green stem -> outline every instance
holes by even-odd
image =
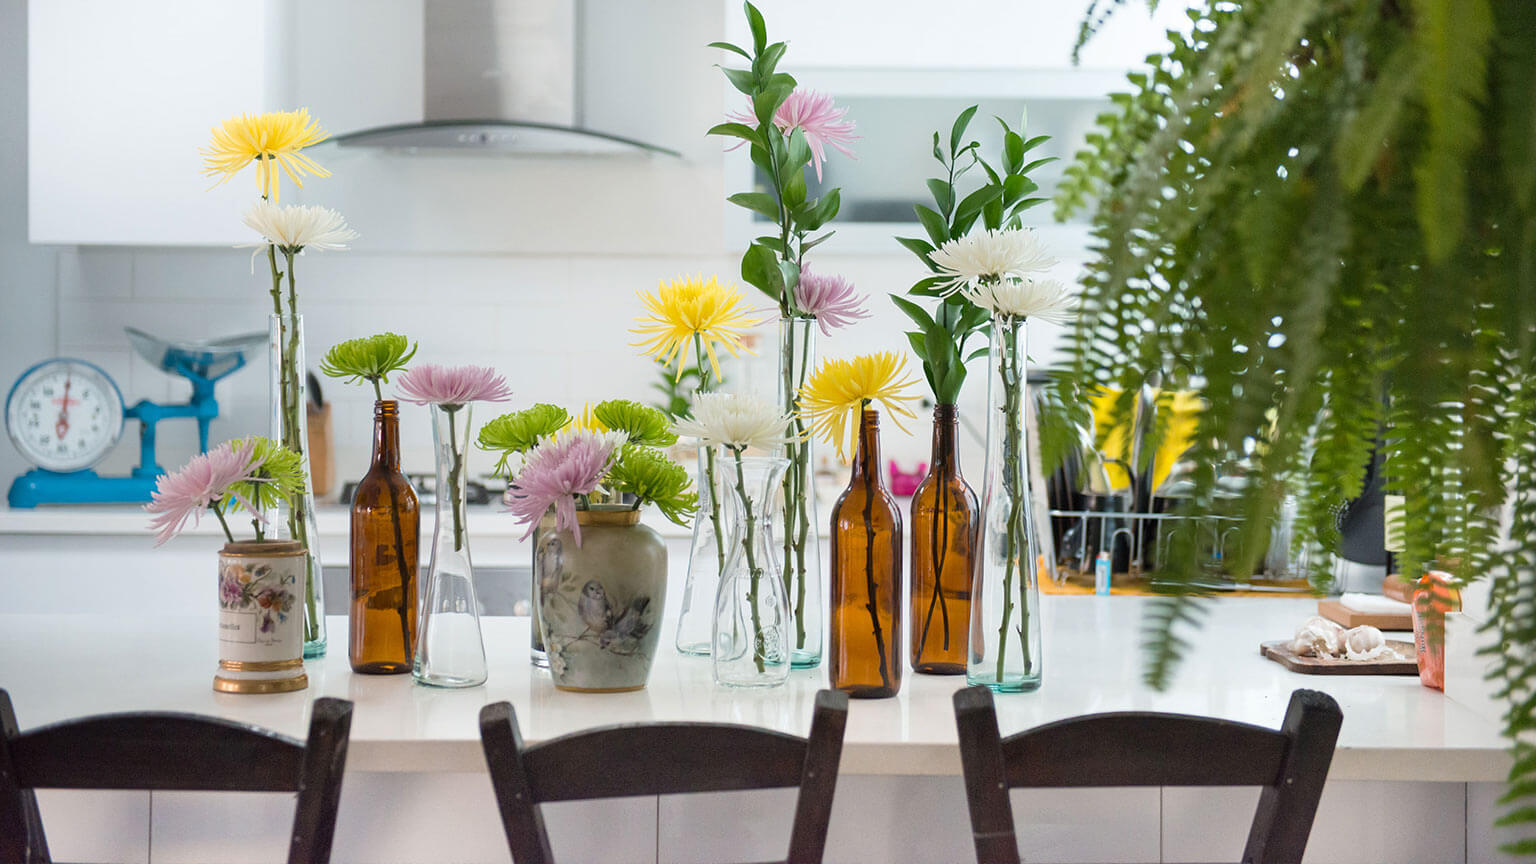
[[[717,476],[717,454],[713,446],[704,444],[705,452],[705,481],[707,501],[702,497],[700,503],[707,506],[708,516],[714,534],[717,558],[717,574],[724,574],[726,554],[724,534],[721,521],[722,505]],[[710,376],[712,367],[708,366],[700,335],[695,331],[693,338],[695,364],[700,374],[700,381],[696,393],[710,392],[713,382]]]
[[[885,648],[883,633],[878,613],[877,595],[878,591],[874,568],[874,553],[875,537],[872,517],[873,505],[876,494],[875,479],[878,466],[865,465],[864,469],[865,499],[862,515],[864,526],[866,552],[865,556],[867,608],[872,624],[872,634],[877,649],[882,685],[887,690],[891,690],[890,670]],[[858,458],[865,459],[868,455],[861,452]],[[861,410],[868,405],[867,401],[861,404]]]
[[[300,398],[300,371],[297,367],[299,340],[294,257],[297,250],[283,249],[288,289],[288,308],[286,316],[282,313],[278,290],[283,273],[276,268],[275,246],[269,245],[269,259],[274,275],[273,297],[283,335],[280,363],[280,409],[283,422],[282,444],[304,458],[307,445],[300,435],[299,411],[303,409]],[[318,609],[315,583],[319,575],[314,552],[307,534],[307,516],[306,491],[301,491],[291,498],[288,519],[290,536],[304,545],[306,552],[306,596],[305,641],[311,642],[320,639],[323,610]]]
[[[1020,571],[1020,648],[1026,675],[1030,665],[1030,648],[1026,636],[1030,611],[1027,602],[1027,574],[1022,568],[1033,562],[1018,562],[1020,546],[1027,555],[1028,547],[1023,528],[1024,503],[1020,481],[1022,443],[1020,358],[1017,349],[1018,324],[1008,320],[999,325],[1003,344],[997,360],[1004,398],[1002,422],[1005,430],[1003,448],[1003,484],[1010,511],[1005,524],[1004,549],[1005,572],[1002,590],[1003,612],[999,630],[999,643],[996,667],[996,682],[1000,687],[1004,682],[1006,644],[1009,633],[1008,627],[1013,608],[1012,583],[1016,565]]]
[[[218,501],[212,501],[211,507],[219,522],[226,536],[228,542],[232,543],[236,542],[223,513]]]
[[[736,468],[736,489],[743,506],[743,547],[750,576],[749,600],[753,630],[753,658],[758,673],[765,671],[766,648],[758,600],[762,569],[757,563],[754,549],[755,543],[755,519],[750,498],[745,487],[742,448],[732,447]]]
[[[946,600],[942,591],[942,580],[948,540],[949,518],[949,484],[940,480],[937,494],[939,498],[930,532],[930,552],[933,568],[934,588],[917,645],[919,657],[926,646],[926,641],[935,609],[941,609],[943,633],[943,650],[948,651],[950,646],[950,626]],[[942,469],[948,464],[947,454],[935,454],[933,477],[942,478],[948,473]]]
[[[370,382],[375,390],[376,396],[376,401],[382,402],[383,400],[380,381],[378,378],[370,377],[366,380]]]
[[[451,457],[451,465],[448,477],[448,490],[439,490],[439,494],[446,494],[450,496],[454,535],[454,548],[457,552],[464,548],[464,525],[463,502],[457,491],[461,484],[464,465],[463,454],[458,450],[455,426],[455,415],[460,406],[442,405],[448,420],[448,444]]]

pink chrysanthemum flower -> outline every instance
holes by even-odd
[[[571,532],[580,547],[581,535],[576,516],[575,496],[589,494],[598,487],[623,439],[623,434],[577,431],[555,438],[545,439],[530,452],[521,470],[514,478],[504,498],[504,502],[517,521],[528,526],[524,539],[532,534],[539,521],[551,506],[555,507],[558,530]]]
[[[256,454],[253,448],[235,449],[230,442],[225,442],[205,453],[194,456],[177,472],[160,476],[150,502],[143,507],[145,511],[155,515],[150,524],[156,533],[156,546],[162,545],[182,531],[190,518],[197,525],[202,513],[225,496],[232,485],[252,480],[253,462]],[[234,499],[259,519],[259,514],[244,500]]]
[[[848,109],[836,107],[831,96],[813,90],[796,88],[774,113],[774,124],[784,135],[797,128],[802,131],[812,152],[812,162],[818,181],[822,180],[822,165],[826,157],[825,147],[830,145],[845,155],[856,158],[846,145],[859,137],[852,134],[856,128],[854,122],[844,118]],[[729,116],[731,120],[753,126],[757,124],[756,116],[749,110],[744,112],[734,112]]]
[[[399,399],[417,404],[436,404],[455,408],[471,402],[481,401],[494,402],[504,401],[511,397],[512,392],[502,376],[489,367],[470,365],[450,367],[434,364],[422,364],[414,367],[401,375],[397,383]]]
[[[871,315],[865,308],[867,296],[855,294],[853,285],[841,276],[815,274],[807,267],[800,275],[795,291],[796,306],[804,314],[815,318],[823,334],[830,337],[834,329],[839,329]]]

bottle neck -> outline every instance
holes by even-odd
[[[879,414],[874,409],[865,408],[862,412],[860,424],[858,448],[852,464],[852,479],[857,482],[878,484],[880,475]]]
[[[398,428],[398,403],[393,400],[384,400],[375,402],[374,442],[372,462],[374,466],[393,471],[399,471],[400,451]]]
[[[954,405],[939,404],[935,406],[933,418],[933,432],[931,454],[931,461],[935,471],[953,471],[958,462],[957,449],[958,411]]]

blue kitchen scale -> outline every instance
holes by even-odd
[[[206,341],[166,341],[132,328],[124,329],[138,354],[161,370],[187,378],[193,386],[188,403],[164,405],[145,400],[126,408],[116,383],[99,366],[75,358],[52,358],[27,368],[10,390],[5,403],[6,429],[14,444],[36,467],[14,480],[7,496],[11,508],[31,508],[41,504],[149,502],[158,477],[165,472],[156,459],[156,426],[162,419],[196,418],[198,425],[200,452],[207,451],[210,421],[218,415],[215,382],[247,365],[247,355],[267,341],[267,333],[254,333]],[[128,476],[101,476],[91,469],[118,443],[128,417],[140,421],[140,462]]]

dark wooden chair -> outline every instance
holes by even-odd
[[[679,722],[609,726],[567,735],[530,747],[524,745],[511,703],[488,704],[480,712],[481,738],[514,864],[553,864],[551,850],[539,804],[605,798],[799,787],[787,861],[793,864],[814,864],[822,860],[846,725],[848,698],[843,692],[818,691],[808,738],[741,725]]]
[[[221,719],[178,713],[152,712],[99,715],[56,723],[20,733],[8,693],[0,688],[0,861],[40,864],[51,861],[33,790],[39,788],[288,792],[298,792],[288,857],[289,864],[321,864],[329,860],[350,732],[353,703],[330,697],[315,700],[307,743],[265,730]]]
[[[982,686],[957,690],[953,698],[977,859],[984,864],[1016,864],[1020,861],[1009,795],[1010,788],[1150,786],[1263,786],[1242,860],[1246,864],[1296,864],[1302,859],[1342,722],[1342,712],[1329,695],[1311,690],[1294,690],[1280,730],[1210,718],[1146,712],[1103,713],[1064,720],[1000,738],[992,693]]]

